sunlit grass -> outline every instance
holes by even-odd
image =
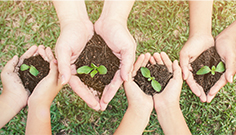
[[[155,1],[136,1],[129,17],[128,23],[128,27],[132,35],[135,39],[137,43],[137,56],[142,53],[150,52],[151,53],[164,51],[169,55],[172,60],[179,58],[179,52],[184,44],[188,40],[189,26],[188,3],[184,1],[175,2]],[[15,55],[21,56],[32,44],[49,46],[54,49],[58,37],[60,33],[59,24],[55,10],[51,2],[0,2],[0,61],[0,72],[7,61]],[[112,134],[118,126],[124,114],[127,107],[127,102],[123,88],[116,95],[110,103],[107,110],[103,112],[96,112],[91,109],[73,92],[69,86],[65,86],[56,97],[51,107],[51,113],[52,131],[55,135],[57,133],[74,134],[78,133],[83,134]],[[190,129],[193,134],[232,134],[236,126],[236,107],[235,82],[232,84],[228,84],[219,92],[214,100],[209,104],[200,102],[199,98],[194,95],[186,84],[183,85],[180,101],[182,111],[185,118]],[[236,2],[217,1],[214,6],[212,25],[212,32],[213,36],[217,36],[220,32],[234,21],[236,17]],[[0,134],[24,134],[27,117],[27,106],[3,128],[0,130]],[[103,7],[103,2],[95,1],[86,1],[87,8],[91,21],[94,22],[98,19]],[[164,134],[158,122],[155,111],[153,111],[148,125],[143,134]],[[2,83],[0,83],[1,88],[2,90]]]

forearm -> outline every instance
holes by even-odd
[[[85,2],[83,1],[58,1],[54,0],[53,3],[55,7],[61,26],[71,21],[75,21],[74,20],[78,21],[89,20],[89,18],[87,14]]]
[[[8,95],[2,95],[4,94],[0,95],[0,111],[1,109],[0,116],[0,128],[1,128],[13,118],[22,108],[23,107],[16,104],[16,103],[7,97],[6,96]]]
[[[151,111],[146,113],[140,113],[135,110],[137,109],[128,108],[119,126],[115,132],[114,134],[116,135],[131,134],[136,134],[134,135],[142,134],[142,133],[147,125],[150,117]]]
[[[168,107],[169,106],[161,107],[156,109],[158,117],[158,120],[165,134],[166,135],[170,134],[168,135],[178,134],[187,135],[191,134],[190,130],[189,130],[182,113],[180,108],[179,105],[174,105],[176,106]]]
[[[28,114],[27,118],[26,133],[27,134],[42,134],[46,135],[47,134],[51,134],[51,130],[50,113],[50,106],[40,105],[36,105],[32,106],[29,106]]]
[[[213,1],[211,0],[209,1],[189,1],[190,19],[190,32],[189,37],[194,36],[192,35],[198,34],[211,35],[212,17],[212,11]]]
[[[100,18],[107,19],[115,19],[121,22],[126,24],[127,22],[128,17],[131,10],[133,6],[134,2],[135,1],[110,1],[106,0],[104,3],[104,5],[102,13],[100,17]]]

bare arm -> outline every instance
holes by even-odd
[[[190,33],[189,37],[190,37],[196,34],[204,34],[211,35],[212,21],[212,9],[213,1],[211,0],[209,1],[189,1],[190,19]]]

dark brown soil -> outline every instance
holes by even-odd
[[[25,87],[27,89],[32,93],[37,84],[48,74],[50,69],[49,68],[49,63],[43,59],[39,54],[38,56],[34,56],[24,60],[23,63],[23,64],[32,65],[39,71],[39,73],[36,77],[31,74],[30,75],[29,69],[24,71],[19,70],[19,75],[23,83],[23,84]]]
[[[82,66],[90,66],[91,68],[91,63],[95,64],[98,68],[100,65],[104,65],[107,69],[107,74],[103,75],[100,75],[98,72],[93,78],[89,75],[91,74],[77,74],[77,75],[85,85],[92,88],[97,91],[99,97],[101,97],[102,94],[105,87],[105,86],[109,84],[113,78],[116,72],[119,68],[120,62],[118,58],[112,53],[111,49],[107,46],[105,42],[100,36],[95,33],[91,40],[86,44],[86,46],[78,58],[75,63],[77,69]]]
[[[202,53],[196,60],[191,63],[193,76],[197,83],[203,88],[205,93],[207,94],[212,86],[218,81],[223,73],[221,73],[215,72],[215,75],[213,75],[210,73],[203,75],[197,75],[196,72],[203,66],[207,66],[211,68],[213,67],[211,66],[217,66],[217,65],[221,60],[221,59],[216,50],[215,47],[212,47]]]
[[[150,70],[152,78],[153,77],[155,77],[155,81],[156,80],[161,84],[161,88],[162,87],[160,92],[155,91],[151,85],[151,81],[148,81],[148,79],[142,76],[144,75],[141,74],[141,70],[139,69],[135,77],[134,76],[134,80],[136,83],[146,94],[151,95],[153,96],[155,93],[159,93],[163,91],[165,87],[168,83],[169,81],[173,76],[173,74],[169,72],[166,66],[157,64],[153,65],[152,66],[149,62],[146,67]]]

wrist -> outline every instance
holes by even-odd
[[[153,105],[152,107],[147,106],[149,105],[145,106],[141,107],[143,106],[133,106],[129,105],[127,109],[128,112],[128,110],[132,112],[133,115],[134,113],[134,117],[135,116],[142,119],[149,119],[151,113],[153,109]]]
[[[178,102],[167,102],[165,103],[161,102],[157,102],[159,103],[155,105],[155,109],[157,113],[158,114],[162,114],[175,112],[179,110],[180,110],[180,106]]]
[[[17,112],[19,112],[22,108],[26,106],[27,102],[27,98],[28,98],[27,92],[26,91],[25,95],[16,95],[13,93],[11,93],[7,92],[9,93],[2,92],[2,94],[0,96],[0,102],[4,103],[5,104],[10,107]]]

